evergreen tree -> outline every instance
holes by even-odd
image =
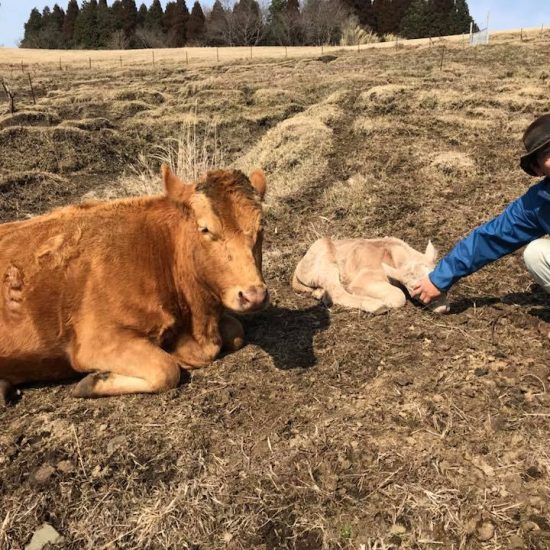
[[[111,36],[114,31],[113,18],[111,10],[108,5],[106,0],[99,0],[97,11],[97,21],[98,43],[99,47],[107,47]]]
[[[431,17],[430,6],[427,0],[413,0],[401,22],[401,34],[407,38],[418,38],[430,36],[430,25]]]
[[[207,39],[209,44],[215,46],[230,44],[228,34],[229,27],[227,14],[220,1],[221,0],[215,0],[206,22]]]
[[[64,40],[66,47],[70,48],[73,46],[74,30],[76,20],[78,16],[80,10],[78,5],[77,0],[69,0],[69,1],[63,25],[63,34]]]
[[[185,0],[177,0],[174,2],[168,2],[166,8],[164,19],[168,45],[171,47],[181,47],[185,45],[186,41],[186,27],[189,17],[189,13],[186,5]]]
[[[455,0],[454,8],[451,13],[449,28],[449,32],[452,34],[457,34],[468,33],[470,30],[470,24],[473,23],[473,29],[476,33],[479,29],[473,20],[469,12],[469,9],[466,0]]]
[[[42,13],[42,28],[39,35],[40,36],[39,47],[50,49],[61,49],[65,47],[65,43],[63,35],[63,25],[65,16],[64,12],[56,3],[51,11],[49,7],[45,7]]]
[[[23,47],[27,47],[32,48],[39,47],[40,33],[42,29],[42,15],[37,8],[32,9],[28,20],[24,26],[24,37],[21,44]]]
[[[374,0],[373,5],[373,9],[376,22],[376,27],[375,29],[380,35],[393,32],[395,27],[394,10],[392,0]]]
[[[75,45],[87,49],[96,49],[99,45],[99,37],[97,25],[97,15],[98,7],[97,0],[84,0],[82,6],[75,22],[73,40]]]
[[[445,36],[451,33],[449,31],[450,26],[451,14],[454,9],[454,0],[430,0],[430,10],[431,14],[430,27],[430,36]]]
[[[152,31],[162,31],[162,22],[164,14],[162,6],[159,0],[153,0],[145,19],[145,28]]]
[[[206,28],[206,19],[202,9],[200,3],[196,0],[192,8],[191,13],[187,22],[186,33],[187,43],[200,44],[204,39]]]
[[[143,2],[138,9],[137,18],[137,26],[139,27],[143,27],[148,13],[148,8]]]
[[[131,44],[133,41],[138,20],[138,13],[135,0],[121,0],[120,15],[122,25],[121,27],[124,32],[125,36]]]

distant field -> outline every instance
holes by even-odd
[[[432,39],[402,40],[395,42],[388,42],[357,46],[276,47],[223,47],[179,48],[128,50],[49,50],[6,48],[0,48],[0,66],[4,64],[13,65],[45,64],[60,65],[65,69],[78,67],[89,68],[90,64],[103,67],[137,65],[161,64],[184,64],[197,65],[218,62],[222,63],[246,59],[291,58],[318,55],[348,50],[354,51],[375,48],[416,47],[429,44],[436,45],[446,44],[465,45],[468,35],[458,35]],[[520,38],[520,29],[491,33],[492,41],[497,42],[508,41]],[[542,32],[540,28],[523,29],[524,40],[534,40],[550,36],[550,29]]]

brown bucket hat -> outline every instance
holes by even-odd
[[[536,158],[536,155],[547,147],[550,147],[550,113],[541,116],[528,126],[523,136],[523,142],[527,153],[520,158],[520,167],[527,173],[532,176],[538,176],[533,168],[533,163]]]

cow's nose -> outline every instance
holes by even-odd
[[[255,286],[239,292],[239,297],[244,306],[251,307],[260,307],[268,304],[269,296],[267,288],[264,284],[261,286]]]

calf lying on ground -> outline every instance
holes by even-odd
[[[327,303],[333,303],[377,314],[392,308],[402,307],[406,301],[406,295],[397,284],[404,286],[410,293],[417,282],[434,269],[437,254],[433,246],[429,242],[425,254],[415,250],[400,239],[387,237],[380,239],[356,239],[334,240],[323,238],[316,241],[297,265],[292,282],[293,289],[299,292],[307,292]],[[449,311],[445,295],[440,301],[429,305],[431,309],[439,314]]]
[[[204,367],[217,356],[222,348],[236,350],[243,344],[242,324],[223,311],[246,313],[261,309],[270,301],[261,271],[262,223],[261,201],[265,191],[265,179],[262,172],[253,173],[250,180],[239,171],[211,171],[197,184],[184,184],[164,165],[163,172],[165,195],[70,206],[30,220],[0,225],[0,400],[8,394],[12,386],[25,382],[61,379],[80,373],[90,373],[77,384],[74,394],[81,397],[95,397],[140,392],[158,392],[177,386],[181,368]]]

